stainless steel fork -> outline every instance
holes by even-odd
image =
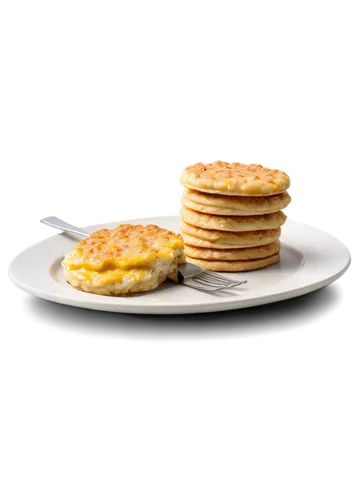
[[[204,292],[214,292],[224,290],[231,289],[246,283],[248,281],[238,281],[222,276],[216,272],[206,271],[190,263],[181,265],[178,274],[178,279],[175,281],[185,286]],[[40,222],[69,233],[73,233],[86,238],[90,233],[80,228],[66,222],[54,216],[43,218]]]
[[[54,216],[51,216],[40,220],[40,222],[50,226],[61,230],[65,232],[77,234],[84,237],[88,237],[90,233],[80,228],[70,224]]]
[[[185,264],[180,266],[179,273],[180,273],[178,282],[184,285],[194,289],[206,292],[213,292],[231,289],[246,283],[248,281],[237,281],[223,276],[217,273],[218,272],[205,271],[199,267],[190,263]]]

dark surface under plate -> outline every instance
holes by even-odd
[[[22,296],[19,313],[30,320],[35,328],[46,328],[49,336],[74,336],[87,338],[89,343],[144,343],[151,342],[162,343],[239,342],[264,339],[276,336],[316,336],[332,330],[325,327],[328,323],[338,323],[336,312],[343,310],[344,287],[337,282],[316,292],[300,297],[262,306],[221,312],[196,314],[145,315],[101,312],[60,305],[27,295]]]

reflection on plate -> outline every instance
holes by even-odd
[[[21,300],[21,308],[26,317],[36,324],[52,329],[53,335],[73,334],[93,338],[100,342],[110,339],[120,339],[115,342],[196,342],[241,341],[245,339],[287,334],[306,335],[312,334],[312,325],[320,320],[329,316],[340,307],[343,301],[344,291],[341,283],[335,283],[316,292],[299,297],[271,304],[245,309],[201,314],[195,322],[185,315],[138,315],[93,311],[55,304],[25,294]]]

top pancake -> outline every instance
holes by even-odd
[[[170,231],[161,228],[155,225],[137,225],[123,224],[114,229],[100,229],[78,243],[71,251],[66,254],[63,265],[67,270],[80,270],[102,272],[119,269],[148,269],[156,267],[162,261],[175,261],[181,258],[184,247],[182,237]]]
[[[188,167],[183,172],[179,182],[185,187],[200,191],[211,193],[216,193],[225,195],[248,196],[268,196],[284,192],[290,185],[290,180],[287,174],[282,171],[269,169],[265,168],[260,165],[254,164],[247,165],[240,163],[232,163],[217,161],[209,164],[198,163]]]

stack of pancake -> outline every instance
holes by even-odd
[[[186,260],[205,269],[217,271],[245,271],[263,268],[279,261],[281,227],[287,218],[281,210],[287,207],[291,200],[286,190],[290,184],[289,176],[282,171],[263,168],[261,165],[223,162],[217,161],[209,164],[198,163],[187,168],[183,171],[180,182],[185,188],[181,201],[183,205],[180,212],[181,218],[181,229],[185,245]]]

